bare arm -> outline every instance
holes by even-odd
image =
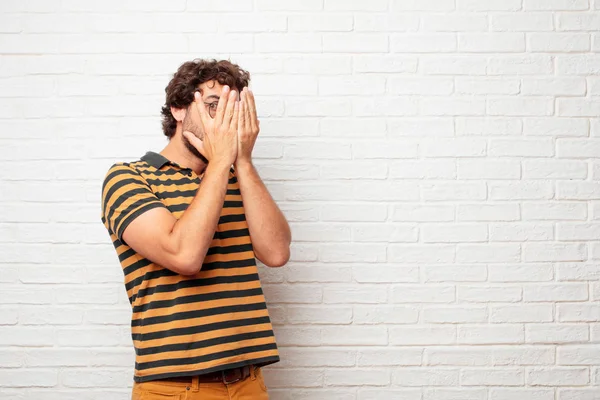
[[[200,270],[216,229],[226,193],[230,166],[226,164],[211,164],[207,168],[199,189],[190,205],[178,221],[166,208],[155,208],[144,213],[131,222],[123,232],[123,240],[138,253],[155,263],[172,270],[183,275],[195,274]]]
[[[252,163],[248,162],[236,163],[236,172],[243,200],[244,208],[254,250],[256,257],[266,265],[272,267],[280,267],[287,263],[290,257],[291,231],[285,217],[278,207],[265,186]]]
[[[251,155],[259,132],[259,125],[253,93],[246,87],[241,94],[240,110],[238,126],[238,155],[235,162],[235,166],[251,238],[256,257],[266,265],[273,267],[283,266],[290,258],[291,231],[285,217],[274,201],[260,177],[253,164]]]
[[[151,209],[139,216],[126,227],[123,233],[123,240],[137,252],[155,263],[181,274],[188,275],[197,273],[201,268],[214,234],[223,205],[231,166],[237,155],[237,128],[239,105],[236,92],[225,86],[220,98],[216,116],[214,120],[208,116],[200,97],[196,94],[196,102],[188,111],[199,110],[204,130],[204,140],[200,139],[190,132],[183,132],[185,136],[209,161],[203,180],[192,202],[179,220],[164,208]]]

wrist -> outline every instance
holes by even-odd
[[[209,162],[207,166],[207,170],[209,170],[217,172],[222,172],[229,171],[231,167],[231,163],[223,161],[212,161],[214,162]]]
[[[237,158],[234,164],[236,168],[236,169],[249,168],[253,166],[252,159],[250,158]]]

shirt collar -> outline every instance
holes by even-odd
[[[171,163],[167,158],[160,154],[155,152],[149,151],[142,158],[141,156],[141,160],[145,161],[150,165],[156,168],[156,169],[160,169],[163,166]]]

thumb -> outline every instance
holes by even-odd
[[[205,157],[209,160],[209,158],[206,154],[203,141],[196,136],[190,132],[184,130],[183,135],[192,145],[195,148]]]

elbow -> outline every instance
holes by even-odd
[[[274,254],[266,261],[268,262],[262,262],[269,267],[281,267],[285,265],[289,261],[290,257],[290,251],[288,247],[286,250],[280,253]]]
[[[189,276],[197,274],[201,270],[202,264],[202,260],[198,260],[191,257],[185,256],[180,256],[173,260],[172,270],[180,274],[180,275]]]

